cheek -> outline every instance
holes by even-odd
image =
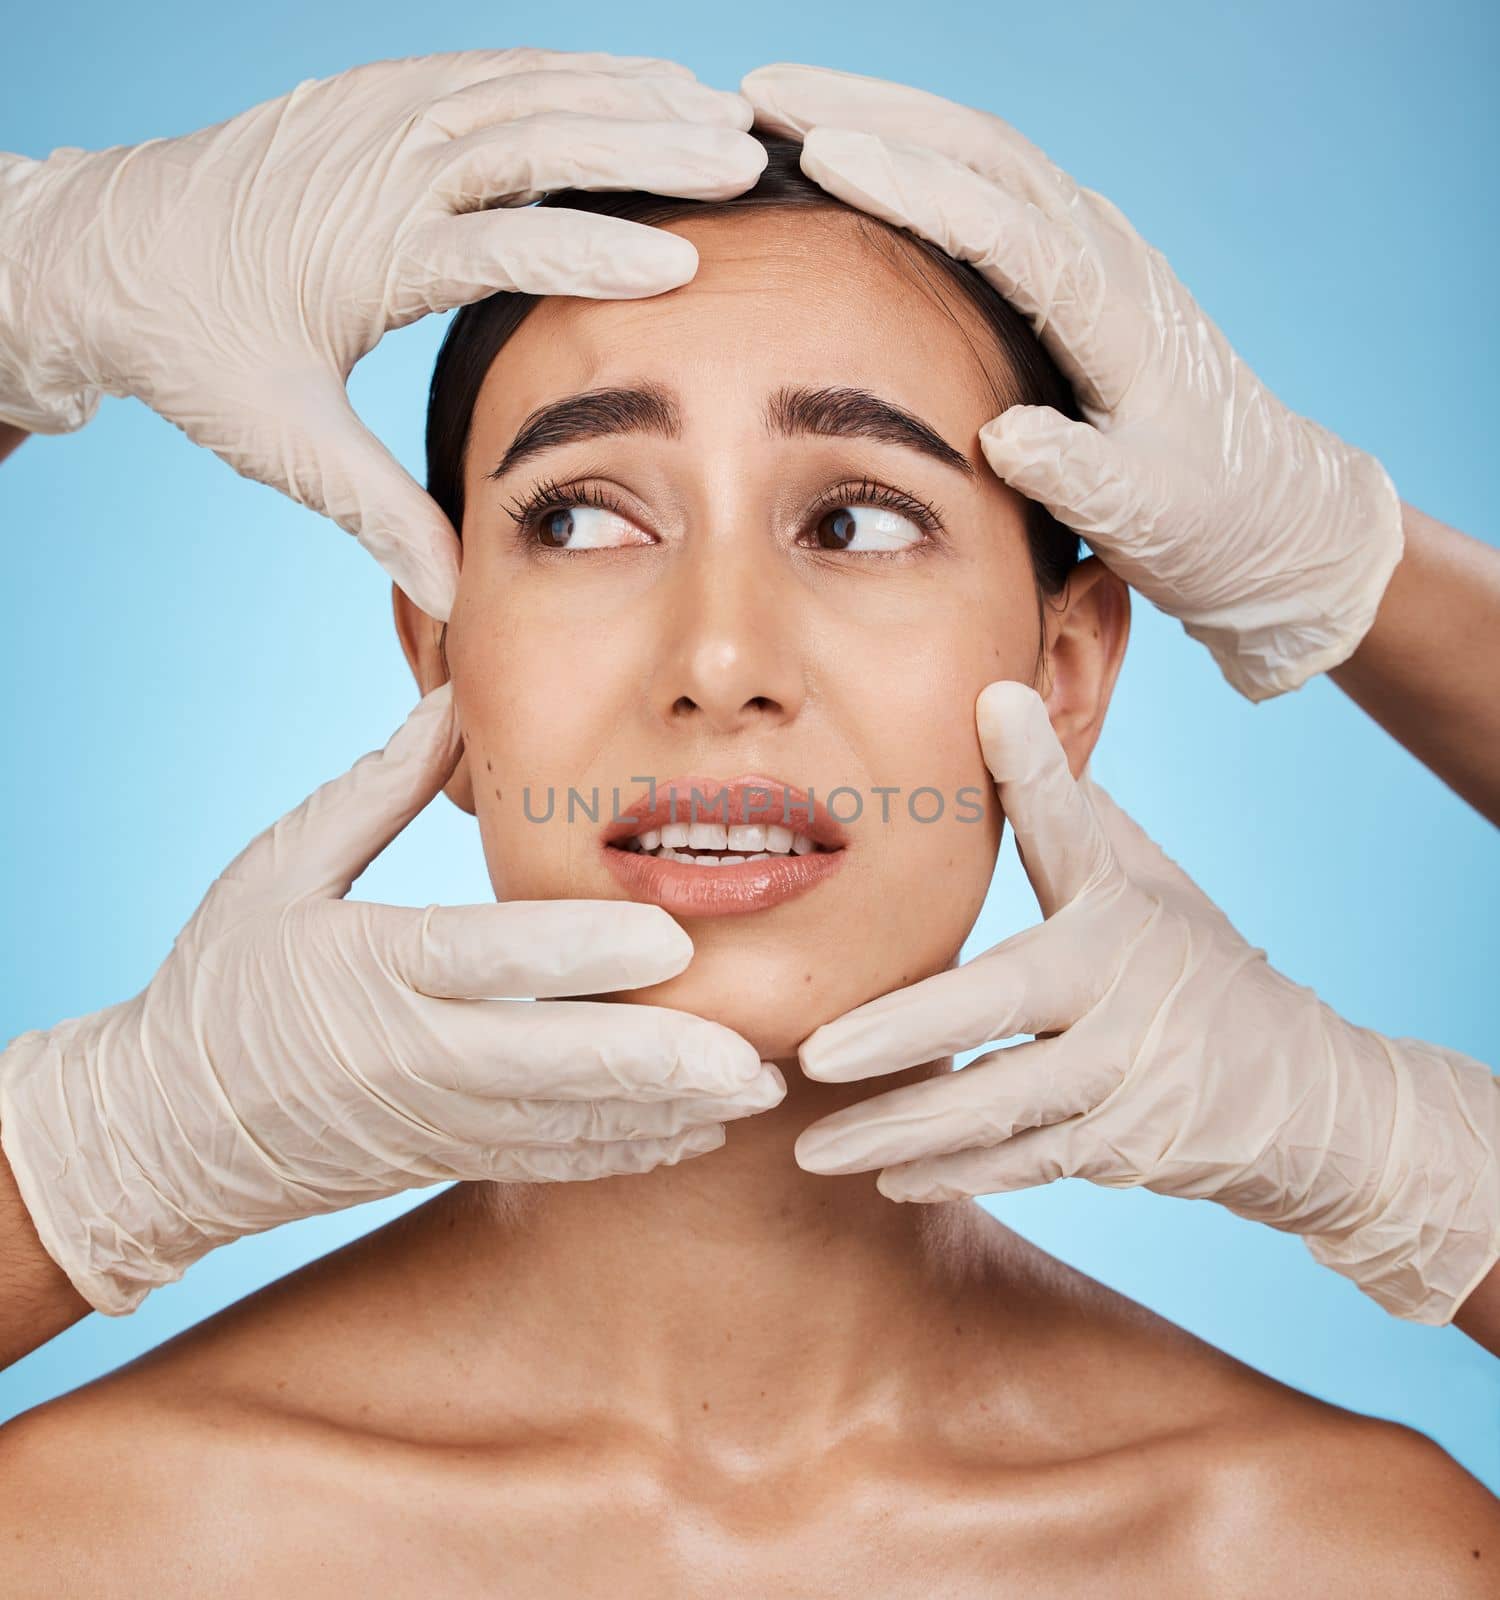
[[[594,763],[619,723],[619,710],[599,672],[597,656],[565,622],[528,603],[522,586],[500,603],[489,599],[466,604],[462,591],[450,625],[448,657],[482,842],[494,891],[499,898],[545,898],[568,894],[584,861],[592,859],[601,822],[588,816]],[[609,658],[618,663],[629,642],[613,636]]]
[[[846,729],[872,784],[896,787],[900,792],[868,809],[870,831],[880,839],[880,853],[866,856],[874,920],[906,966],[940,971],[971,929],[987,894],[1001,838],[1002,821],[975,727],[974,706],[981,689],[999,679],[1034,682],[1041,629],[1030,564],[1007,559],[974,571],[971,585],[947,587],[938,602],[912,611],[913,626],[884,631],[878,643],[864,630],[850,630],[839,652],[847,669],[838,673],[840,703],[831,720]]]

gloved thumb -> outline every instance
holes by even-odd
[[[449,519],[355,414],[342,384],[330,379],[299,390],[286,409],[280,461],[265,465],[230,461],[238,469],[284,488],[298,502],[325,515],[356,537],[388,574],[422,610],[439,621],[447,621],[456,595],[459,564],[458,541]]]
[[[370,863],[441,790],[457,764],[462,747],[448,681],[423,698],[383,748],[361,757],[348,771],[326,783],[251,842],[220,876],[220,881],[245,885],[281,903],[312,897],[343,897]]]
[[[987,685],[976,701],[976,719],[983,755],[994,779],[1001,808],[1014,833],[1022,863],[1044,916],[1048,918],[1111,870],[1119,870],[1113,850],[1083,788],[1074,780],[1065,750],[1051,724],[1044,701],[1031,687],[1018,681],[1004,680]]]
[[[1113,555],[1129,534],[1139,535],[1144,525],[1143,504],[1137,480],[1138,468],[1099,428],[1067,418],[1050,406],[1014,405],[980,429],[979,438],[987,462],[996,475],[1022,495],[1044,506],[1059,522],[1081,534],[1100,555]]]

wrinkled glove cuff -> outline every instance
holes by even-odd
[[[1327,554],[1320,568],[1289,573],[1270,571],[1263,595],[1238,595],[1226,616],[1183,619],[1184,631],[1209,649],[1229,684],[1248,699],[1257,703],[1298,689],[1311,678],[1339,666],[1352,655],[1369,632],[1405,545],[1400,496],[1384,467],[1376,458],[1336,440],[1306,418],[1302,424],[1325,438],[1331,447],[1316,454],[1325,474],[1336,460],[1342,481],[1330,484],[1319,502],[1337,505],[1344,535],[1314,541]]]
[[[42,162],[0,151],[0,420],[34,434],[59,434],[78,430],[96,415],[103,389],[88,381],[79,364],[76,349],[77,332],[54,304],[55,296],[43,292],[51,273],[40,261],[41,241],[49,234],[42,221],[56,201],[54,192],[74,165],[89,153],[66,147]]]
[[[1381,1040],[1395,1075],[1397,1096],[1391,1142],[1382,1172],[1361,1220],[1352,1226],[1304,1237],[1314,1259],[1351,1279],[1383,1308],[1404,1319],[1437,1327],[1450,1323],[1468,1295],[1500,1260],[1500,1079],[1474,1059],[1413,1039]]]
[[[152,1289],[180,1277],[192,1258],[164,1258],[149,1242],[132,1236],[127,1218],[139,1209],[140,1178],[113,1140],[98,1110],[100,1087],[83,1031],[122,1008],[17,1037],[0,1056],[0,1143],[43,1246],[87,1303],[106,1315],[119,1316],[135,1310]],[[134,1203],[111,1204],[110,1194],[123,1198],[130,1193]]]

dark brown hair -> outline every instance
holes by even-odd
[[[800,143],[779,137],[756,135],[768,150],[768,164],[754,188],[722,202],[692,201],[640,192],[557,192],[539,203],[655,225],[710,214],[747,210],[816,208],[850,212],[876,247],[899,250],[951,316],[942,288],[957,289],[992,334],[1005,372],[996,381],[995,412],[1014,404],[1048,405],[1076,420],[1080,417],[1073,391],[1022,316],[971,266],[957,261],[925,241],[892,228],[836,200],[800,171]],[[426,432],[427,489],[461,535],[464,506],[464,469],[474,407],[490,365],[539,300],[537,296],[513,292],[497,294],[460,309],[448,329],[436,361],[430,387]],[[1059,593],[1079,558],[1079,538],[1033,501],[1027,504],[1027,537],[1040,596]],[[977,351],[986,372],[994,367]]]

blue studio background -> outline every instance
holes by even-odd
[[[1496,538],[1493,273],[1500,153],[1493,93],[1499,12],[1478,0],[1413,6],[1360,0],[1048,5],[764,0],[743,8],[661,0],[534,9],[464,0],[263,1],[250,9],[77,0],[68,8],[9,8],[0,78],[0,147],[39,156],[60,145],[99,147],[188,131],[365,59],[520,43],[674,56],[720,87],[767,60],[796,59],[905,80],[1004,115],[1080,179],[1120,205],[1282,399],[1380,456],[1408,500],[1479,537]],[[146,983],[213,877],[259,829],[390,735],[416,698],[392,631],[388,582],[352,540],[270,490],[244,481],[137,403],[111,400],[79,435],[29,441],[0,471],[0,521],[9,576],[0,663],[9,769],[0,797],[0,1040],[131,996]],[[1356,1021],[1500,1061],[1496,944],[1500,839],[1326,682],[1258,708],[1238,698],[1177,626],[1138,600],[1133,643],[1094,771],[1278,965]],[[1039,1244],[1280,1379],[1342,1405],[1416,1426],[1500,1492],[1500,1364],[1458,1333],[1396,1322],[1286,1237],[1205,1206],[1071,1182],[987,1203]],[[424,1197],[420,1194],[246,1240],[211,1257],[128,1319],[90,1318],[0,1376],[0,1419],[78,1385]],[[474,822],[440,799],[363,878],[357,895],[417,904],[490,898]],[[419,474],[425,386],[444,322],[431,319],[390,337],[354,374],[354,400],[376,431]],[[1011,842],[971,953],[1035,918]]]

